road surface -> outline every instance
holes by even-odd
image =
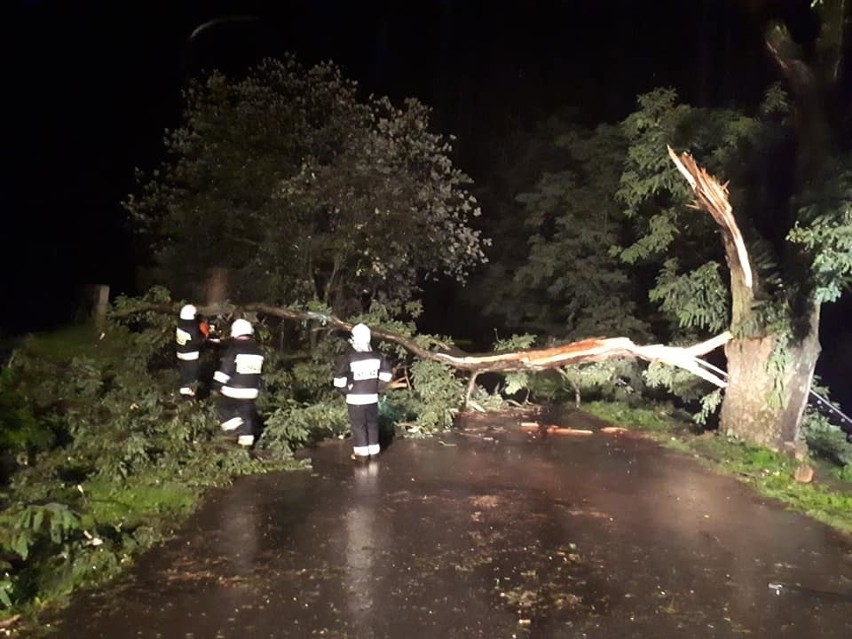
[[[328,442],[312,451],[313,471],[243,478],[227,489],[215,491],[175,539],[142,557],[122,585],[76,598],[50,625],[60,637],[169,639],[299,637],[360,638],[651,638],[747,637],[852,638],[852,539],[751,492],[747,486],[707,470],[693,460],[629,433],[564,436],[521,432],[520,417],[483,416],[468,422],[463,429],[427,440],[397,439],[376,463],[354,466],[346,442]],[[570,411],[558,418],[562,425],[597,430],[599,422]]]

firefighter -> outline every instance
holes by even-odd
[[[181,308],[175,334],[176,350],[180,376],[179,394],[186,399],[193,399],[197,394],[200,360],[200,351],[209,334],[208,324],[198,316],[197,307],[188,303]]]
[[[254,329],[251,323],[244,319],[237,319],[232,324],[230,330],[231,339],[221,358],[219,368],[214,375],[214,390],[219,393],[218,408],[221,427],[224,433],[236,436],[238,445],[247,448],[251,448],[260,432],[256,407],[264,358],[259,345],[253,338]]]
[[[371,350],[371,331],[365,324],[357,324],[352,328],[350,343],[353,350],[349,352],[340,360],[334,376],[333,385],[346,397],[353,445],[352,459],[356,461],[365,461],[380,454],[378,419],[378,395],[392,379],[392,367],[385,357]]]

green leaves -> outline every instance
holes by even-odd
[[[715,332],[721,331],[729,322],[729,297],[727,288],[722,280],[719,272],[720,266],[717,262],[710,261],[687,273],[678,273],[678,260],[670,259],[665,261],[657,278],[656,285],[649,293],[649,299],[660,303],[662,310],[673,315],[681,328],[697,328]]]
[[[787,237],[788,241],[799,248],[808,259],[810,284],[816,304],[836,301],[852,280],[852,155],[838,160],[831,169],[828,177],[820,192],[808,195],[808,201],[800,210],[800,218]]]
[[[231,270],[232,299],[291,303],[318,300],[344,316],[357,307],[363,295],[400,301],[413,296],[419,276],[446,275],[462,282],[473,268],[484,262],[486,241],[471,222],[480,214],[478,204],[466,187],[471,181],[452,164],[450,141],[429,131],[429,109],[412,98],[397,108],[386,98],[359,99],[356,83],[345,79],[337,65],[324,63],[306,69],[291,57],[264,61],[239,80],[216,73],[187,89],[183,126],[166,134],[167,156],[159,171],[139,177],[139,193],[125,203],[143,240],[153,245],[162,272],[157,276],[172,283],[201,282],[208,268],[225,266]]]
[[[579,338],[612,334],[642,335],[645,327],[635,316],[635,306],[631,298],[633,279],[611,250],[625,230],[624,216],[613,195],[618,186],[625,150],[625,138],[615,126],[604,126],[588,129],[565,122],[550,122],[551,134],[550,144],[557,149],[563,165],[561,170],[543,174],[533,188],[517,196],[516,200],[523,208],[517,215],[522,228],[503,241],[511,243],[512,253],[518,253],[517,264],[505,263],[495,265],[490,274],[488,311],[504,318],[510,330],[529,331],[556,338]]]
[[[416,424],[425,431],[433,431],[446,429],[451,426],[454,417],[462,406],[464,398],[464,382],[456,376],[454,370],[448,366],[431,360],[418,360],[411,366],[411,372],[416,401],[414,407],[417,418]]]
[[[36,598],[47,600],[77,585],[112,574],[129,554],[162,536],[172,517],[185,513],[198,500],[199,487],[228,483],[235,475],[280,469],[292,463],[286,454],[271,455],[260,463],[241,451],[230,450],[216,444],[217,422],[213,402],[191,403],[178,402],[173,340],[174,314],[140,313],[105,326],[103,333],[78,329],[27,339],[0,375],[0,404],[4,465],[12,477],[4,477],[4,507],[0,515],[0,553],[20,559],[0,568],[0,606],[25,606]],[[122,309],[149,303],[173,305],[167,291],[154,290],[144,299],[118,301]],[[295,430],[284,435],[296,438]]]
[[[30,549],[45,532],[53,544],[60,544],[71,536],[80,533],[82,529],[80,517],[66,505],[53,502],[45,505],[30,505],[21,510],[11,522],[13,534],[10,546],[24,561],[28,558]]]
[[[345,403],[339,400],[316,403],[302,403],[291,400],[270,414],[265,423],[265,430],[260,444],[263,449],[281,451],[289,453],[308,444],[327,438],[345,434],[348,428],[348,416]]]

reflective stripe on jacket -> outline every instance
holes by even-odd
[[[204,342],[204,336],[199,326],[199,321],[195,319],[189,320],[179,319],[177,325],[175,333],[175,339],[177,358],[180,360],[189,361],[198,359],[200,350]]]
[[[254,399],[258,396],[264,358],[261,353],[260,346],[252,339],[232,339],[221,358],[219,368],[214,375],[214,384],[224,396],[239,399]]]
[[[386,358],[380,353],[375,351],[363,352],[351,351],[341,359],[336,370],[333,382],[336,389],[346,396],[347,403],[354,405],[364,405],[378,402],[378,394],[392,379],[392,367]]]

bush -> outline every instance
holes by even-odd
[[[334,402],[326,402],[314,404],[300,403],[291,399],[285,406],[278,408],[266,419],[264,431],[259,443],[263,449],[281,451],[289,454],[299,448],[325,438],[336,436],[346,432],[348,425],[348,416],[345,403],[339,399]]]
[[[818,413],[809,411],[805,416],[802,428],[803,437],[810,451],[817,456],[825,458],[835,464],[848,468],[852,463],[852,444],[847,441],[845,433],[840,429],[830,424],[826,417]]]
[[[51,447],[56,442],[52,428],[36,419],[29,404],[20,391],[18,377],[10,367],[0,371],[0,457],[3,461],[0,473],[0,481],[5,482],[19,463],[28,463],[35,454]]]

